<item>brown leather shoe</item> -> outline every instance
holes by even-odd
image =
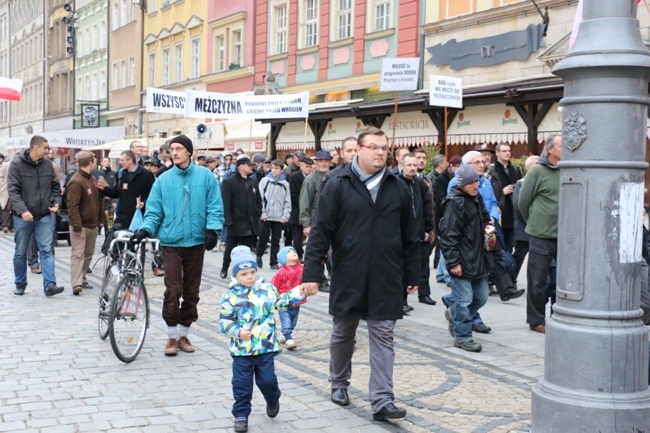
[[[37,266],[36,267],[30,268],[31,272],[35,274],[41,274],[42,272],[41,268]]]
[[[543,324],[534,325],[530,324],[529,327],[532,331],[540,333],[545,333],[545,325]]]
[[[165,271],[159,268],[155,268],[157,269],[153,270],[153,275],[156,276],[164,276],[165,272]]]
[[[195,351],[195,350],[194,346],[190,343],[189,339],[185,336],[181,337],[178,341],[178,349],[179,349],[184,352],[191,353]]]
[[[164,352],[166,356],[173,356],[177,355],[178,351],[178,342],[175,338],[170,338],[167,343]]]

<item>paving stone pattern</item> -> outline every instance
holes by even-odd
[[[198,320],[189,336],[197,350],[194,354],[180,353],[175,357],[163,356],[167,330],[160,314],[164,289],[162,278],[154,277],[148,265],[145,277],[152,311],[151,322],[143,349],[135,361],[125,365],[114,356],[108,340],[100,340],[97,333],[97,289],[84,291],[80,296],[73,296],[70,285],[69,247],[61,241],[56,249],[56,280],[66,288],[63,293],[47,299],[42,292],[42,276],[29,273],[27,291],[23,297],[13,295],[13,236],[0,233],[0,330],[4,342],[0,355],[0,432],[64,433],[69,432],[232,432],[231,359],[228,350],[228,340],[218,329],[219,300],[229,281],[218,278],[222,260],[221,252],[206,252]],[[397,404],[408,408],[407,418],[393,422],[372,422],[367,386],[369,373],[367,329],[363,323],[359,326],[350,390],[351,405],[343,409],[329,401],[329,335],[332,321],[327,312],[328,294],[319,293],[302,306],[298,326],[294,334],[298,350],[282,352],[275,360],[282,394],[280,415],[274,419],[266,418],[264,397],[255,389],[249,432],[316,432],[329,433],[360,432],[520,433],[529,431],[531,388],[543,374],[544,336],[529,331],[525,323],[525,297],[504,304],[493,296],[481,313],[493,333],[475,336],[485,349],[476,355],[452,347],[440,301],[436,307],[418,303],[415,294],[409,297],[415,310],[397,325],[395,334],[396,360],[394,382]],[[100,286],[102,261],[99,249],[103,236],[98,237],[96,260],[100,259],[87,279],[96,287]],[[433,297],[438,300],[447,290],[446,286],[433,282]],[[267,255],[261,275],[270,279]]]

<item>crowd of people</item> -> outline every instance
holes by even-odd
[[[374,420],[405,418],[406,410],[395,405],[393,371],[395,359],[394,330],[397,322],[413,310],[407,294],[415,293],[423,306],[436,306],[430,287],[431,256],[436,280],[450,286],[450,292],[441,298],[454,347],[475,353],[483,349],[473,335],[492,331],[479,315],[493,288],[503,303],[527,294],[526,320],[530,330],[544,334],[548,305],[555,302],[555,262],[557,255],[559,180],[562,140],[558,134],[547,138],[541,156],[527,158],[525,174],[511,162],[511,147],[503,142],[492,148],[484,143],[461,156],[436,155],[429,162],[424,149],[397,148],[389,165],[390,146],[387,135],[378,128],[368,127],[357,137],[346,138],[339,149],[322,149],[311,157],[301,151],[273,160],[261,154],[249,156],[242,151],[197,157],[191,139],[184,135],[172,138],[150,157],[139,140],[120,154],[120,170],[112,171],[108,157],[98,164],[94,154],[83,150],[76,155],[75,167],[62,186],[45,137],[33,136],[29,147],[14,161],[0,165],[0,200],[4,233],[14,232],[14,295],[25,295],[30,241],[34,243],[43,276],[43,291],[49,297],[65,291],[57,282],[54,269],[54,216],[64,202],[67,206],[72,245],[70,262],[72,293],[77,296],[91,287],[86,280],[97,237],[102,228],[107,237],[120,228],[132,230],[131,248],[146,238],[158,237],[161,247],[152,259],[153,274],[164,278],[165,288],[162,311],[168,334],[164,355],[196,351],[188,336],[191,326],[197,319],[205,252],[224,245],[220,277],[231,281],[221,300],[218,325],[231,339],[234,431],[247,432],[254,382],[265,396],[267,416],[274,418],[279,410],[280,392],[272,358],[283,347],[292,351],[299,346],[293,335],[304,299],[320,291],[329,293],[329,313],[332,317],[329,376],[332,402],[345,407],[350,402],[348,393],[357,328],[362,320],[367,324],[369,339],[369,395]],[[528,254],[526,290],[519,287],[518,276]],[[277,273],[267,282],[256,273],[266,264]],[[110,231],[107,217],[115,212]],[[273,315],[279,311],[280,331]]]

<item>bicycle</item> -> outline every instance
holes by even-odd
[[[109,334],[112,348],[117,358],[126,363],[132,362],[138,355],[143,346],[149,324],[150,315],[148,297],[144,283],[144,264],[146,245],[151,245],[153,252],[159,247],[159,240],[147,238],[140,241],[134,253],[125,246],[120,255],[121,260],[125,260],[125,266],[121,269],[122,275],[115,289],[111,298],[109,314]]]
[[[102,247],[102,251],[105,255],[102,276],[102,282],[98,302],[99,311],[98,314],[98,329],[99,337],[103,340],[107,338],[109,333],[109,316],[113,286],[115,281],[119,281],[123,275],[123,270],[126,269],[128,262],[128,257],[121,253],[127,248],[128,241],[132,235],[132,232],[127,230],[117,230],[108,232],[112,238],[109,244]]]

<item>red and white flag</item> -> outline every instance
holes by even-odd
[[[0,77],[0,99],[8,100],[13,101],[21,101],[21,96],[23,81],[19,79],[12,79]]]
[[[578,33],[580,23],[582,22],[582,18],[583,0],[579,0],[577,7],[571,34],[569,44],[569,50],[573,45]],[[637,0],[637,5],[641,4],[641,0]]]

